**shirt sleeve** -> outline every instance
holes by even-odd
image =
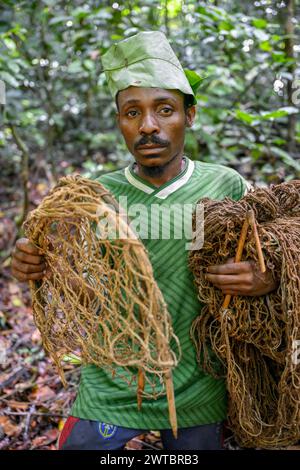
[[[234,178],[232,184],[232,191],[231,198],[237,201],[244,197],[248,192],[254,189],[250,182],[249,182],[243,177],[238,173],[234,170]]]

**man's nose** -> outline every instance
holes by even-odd
[[[153,115],[152,113],[148,113],[144,115],[142,115],[140,123],[139,130],[140,133],[151,134],[154,132],[158,132],[160,130],[159,127],[157,120]]]

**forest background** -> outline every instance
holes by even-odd
[[[69,366],[70,386],[64,390],[49,360],[43,352],[39,335],[33,324],[28,287],[16,282],[10,274],[11,251],[17,238],[22,235],[22,223],[28,212],[39,204],[60,176],[78,172],[88,177],[124,167],[132,159],[116,126],[114,103],[109,93],[100,61],[101,55],[115,42],[143,30],[161,30],[167,35],[184,68],[195,70],[203,79],[197,95],[197,116],[193,128],[187,131],[185,153],[192,159],[220,163],[234,168],[255,185],[267,185],[300,178],[300,25],[300,0],[217,1],[180,0],[108,1],[57,0],[25,1],[1,0],[0,10],[0,311],[0,449],[55,449],[55,442],[75,395],[80,369]],[[129,446],[136,448],[160,447],[159,435],[153,433],[135,440]]]

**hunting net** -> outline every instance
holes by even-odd
[[[300,179],[289,182],[272,186],[268,189],[263,188],[255,189],[238,202],[227,198],[222,201],[214,201],[207,198],[203,199],[205,228],[203,249],[191,252],[189,263],[195,279],[199,300],[205,305],[192,326],[191,333],[195,343],[200,364],[211,374],[226,377],[229,397],[229,422],[239,443],[245,447],[270,447],[290,445],[300,440],[300,233]],[[223,294],[205,278],[205,268],[211,265],[224,264],[229,257],[235,257],[239,238],[246,215],[250,211],[254,212],[259,237],[266,266],[273,272],[279,282],[277,290],[263,296],[233,296],[227,308],[223,308]],[[254,237],[254,229],[249,227],[242,259],[258,262],[257,248]]]
[[[109,192],[100,183],[76,175],[62,178],[37,209],[30,213],[24,225],[26,235],[43,253],[51,274],[40,281],[31,282],[34,320],[41,334],[44,347],[56,364],[64,381],[62,358],[69,353],[79,355],[83,364],[93,364],[123,378],[129,385],[138,382],[138,395],[154,397],[166,392],[172,395],[171,371],[177,364],[180,353],[179,342],[172,329],[171,319],[161,292],[154,279],[151,264],[144,246],[132,230],[121,208]]]

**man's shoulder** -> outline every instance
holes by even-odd
[[[203,175],[203,174],[219,176],[220,174],[223,175],[227,175],[237,179],[243,178],[236,170],[230,167],[228,167],[224,165],[213,163],[201,161],[194,161],[196,170]]]
[[[224,193],[224,197],[228,196],[236,200],[238,200],[246,194],[248,189],[249,185],[243,176],[234,169],[220,164],[206,162],[200,161],[195,161],[195,177],[201,179],[204,184],[211,185],[213,184],[218,190]]]
[[[125,175],[125,168],[121,168],[123,169],[120,169],[108,172],[96,177],[92,178],[93,179],[104,185],[107,184],[116,184],[126,180]]]

